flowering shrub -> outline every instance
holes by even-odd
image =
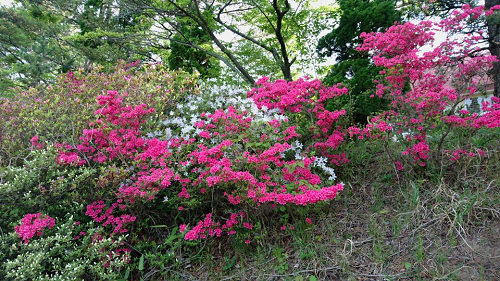
[[[58,221],[57,225],[52,229],[50,234],[45,234],[24,244],[18,243],[17,233],[4,234],[0,240],[0,259],[2,263],[0,274],[4,280],[66,280],[99,279],[117,280],[123,277],[123,270],[131,260],[130,254],[124,247],[124,236],[110,238],[103,237],[92,223],[81,223],[70,216]]]
[[[0,229],[12,229],[28,213],[40,212],[56,219],[63,213],[78,214],[87,203],[87,198],[95,196],[95,180],[99,175],[100,170],[87,166],[61,166],[57,164],[58,150],[54,145],[49,143],[41,149],[33,149],[25,161],[23,166],[14,166],[0,167],[0,208]],[[85,217],[82,213],[78,218]]]
[[[151,201],[164,189],[172,198],[177,192],[178,202],[185,202],[193,208],[191,196],[195,196],[198,203],[212,198],[212,206],[225,206],[221,199],[225,197],[230,206],[253,204],[257,206],[268,203],[306,205],[334,198],[338,191],[342,189],[342,184],[333,184],[329,186],[322,186],[323,180],[312,171],[316,166],[325,167],[322,158],[310,157],[289,143],[299,136],[295,131],[295,127],[286,127],[287,119],[280,117],[273,119],[261,113],[261,118],[246,110],[242,111],[230,106],[225,110],[219,109],[212,113],[202,113],[194,120],[190,120],[196,128],[195,134],[161,140],[155,137],[148,139],[142,135],[141,129],[147,118],[154,110],[143,105],[139,105],[133,108],[122,104],[122,99],[115,91],[108,91],[107,95],[98,97],[98,101],[103,107],[96,111],[96,115],[106,117],[93,123],[94,129],[85,130],[77,149],[88,159],[102,164],[120,162],[127,165],[133,164],[134,173],[130,177],[116,192],[117,199],[114,203],[97,201],[87,207],[87,214],[104,225],[114,225],[113,233],[126,231],[122,224],[132,222],[137,218],[128,214],[117,215],[117,211],[125,211],[128,205]],[[220,236],[223,231],[232,234],[231,228],[239,222],[233,219],[223,224],[212,221],[212,214],[207,214],[204,222],[186,233],[186,239],[206,238],[205,232],[212,236]],[[325,182],[332,182],[335,178],[332,170],[325,169],[334,176]],[[60,151],[61,158],[66,155],[66,151]],[[227,208],[222,208],[219,212],[225,213]],[[107,204],[111,204],[109,208],[104,209]]]
[[[301,123],[311,136],[314,141],[306,149],[315,149],[316,151],[329,159],[331,163],[338,165],[348,162],[348,160],[343,152],[339,154],[335,153],[337,149],[344,140],[344,132],[337,124],[338,119],[345,114],[346,110],[337,110],[332,112],[326,109],[326,102],[331,99],[341,96],[347,93],[347,89],[337,85],[330,87],[324,87],[318,79],[310,81],[302,79],[296,81],[288,82],[284,80],[278,80],[273,83],[269,83],[268,78],[264,77],[255,83],[262,87],[254,88],[248,92],[248,96],[253,99],[259,108],[279,109],[283,113],[298,114],[304,116],[302,120],[311,120]]]
[[[372,52],[375,65],[386,68],[379,73],[384,77],[377,85],[376,95],[391,99],[393,109],[371,119],[371,123],[364,129],[350,128],[351,137],[357,135],[361,138],[370,137],[379,137],[399,140],[404,146],[400,151],[401,155],[410,155],[409,165],[425,166],[431,160],[441,161],[443,157],[448,156],[450,160],[457,160],[457,153],[470,156],[482,156],[478,149],[471,146],[470,137],[477,129],[498,127],[499,123],[498,99],[493,98],[493,104],[483,103],[484,115],[472,114],[458,106],[469,96],[481,91],[489,70],[497,59],[490,54],[479,53],[478,41],[482,39],[481,30],[473,30],[458,37],[452,37],[456,33],[460,33],[468,20],[475,20],[500,8],[500,6],[493,7],[491,11],[484,11],[482,7],[472,8],[466,4],[462,9],[452,12],[451,16],[439,22],[423,21],[417,24],[409,22],[395,25],[380,33],[361,34],[365,41],[357,50]],[[434,42],[434,31],[444,31],[450,34],[446,40],[430,51],[424,52],[419,49]],[[456,142],[444,142],[447,137],[460,134],[459,128],[470,131],[466,140],[455,139]],[[398,171],[404,167],[398,159],[404,160],[396,154],[394,164]]]

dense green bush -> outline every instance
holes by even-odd
[[[55,162],[59,151],[51,144],[43,149],[37,149],[30,152],[23,166],[14,166],[0,167],[0,210],[0,229],[11,229],[27,213],[43,212],[52,216],[56,216],[67,213],[74,214],[81,212],[86,204],[95,194],[96,179],[100,171],[91,167],[62,167]]]
[[[0,258],[3,262],[0,268],[0,275],[4,280],[116,280],[120,278],[130,258],[129,252],[123,249],[123,237],[105,237],[100,235],[92,223],[81,224],[71,216],[67,218],[58,218],[63,221],[47,234],[34,240],[27,244],[20,243],[16,233],[12,232],[0,238]]]

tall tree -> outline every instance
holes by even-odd
[[[124,0],[16,0],[23,2],[29,2],[30,4],[49,11],[58,16],[64,18],[65,22],[72,26],[70,35],[63,38],[68,42],[86,58],[86,65],[97,63],[106,65],[111,64],[115,64],[117,60],[151,59],[152,54],[149,49],[145,48],[144,42],[146,33],[151,27],[152,21],[144,16],[131,11]]]
[[[118,59],[131,60],[149,57],[148,50],[142,43],[144,39],[144,32],[149,30],[151,26],[150,22],[143,17],[130,11],[123,1],[103,0],[75,0],[73,5],[77,5],[82,12],[72,14],[71,17],[78,24],[80,32],[69,38],[75,42],[77,48],[81,50],[86,56],[90,62],[96,62],[102,64],[114,64]],[[46,1],[55,5],[62,5],[57,1]],[[66,0],[65,3],[70,3],[71,1]]]
[[[298,29],[303,31],[311,28],[306,23],[312,19],[319,22],[325,18],[317,10],[312,8],[308,0],[297,1],[281,0],[222,0],[218,1],[198,0],[189,0],[179,1],[175,0],[155,1],[148,3],[144,0],[129,0],[130,6],[134,6],[137,12],[148,15],[157,22],[152,30],[151,44],[158,48],[166,47],[163,42],[167,41],[187,46],[206,53],[218,59],[229,68],[240,75],[246,81],[252,84],[256,81],[251,69],[245,63],[245,54],[238,53],[242,45],[250,44],[262,50],[266,57],[264,61],[268,62],[270,57],[274,65],[281,71],[281,77],[290,81],[293,77],[293,65],[300,56],[302,45],[297,44]],[[213,44],[209,47],[201,45],[190,37],[188,33],[179,25],[178,18],[188,19],[198,26],[209,37]],[[317,15],[311,17],[310,13],[304,13],[305,9]],[[319,33],[320,29],[314,29],[308,33]],[[228,36],[235,40],[227,40]],[[255,60],[261,60],[255,56]]]
[[[368,53],[356,51],[356,48],[362,41],[359,35],[363,32],[381,31],[400,20],[400,15],[395,6],[395,2],[391,0],[338,0],[341,13],[340,20],[333,30],[318,41],[317,50],[320,55],[326,57],[334,57],[336,62],[322,81],[326,84],[333,85],[341,82],[349,88],[349,95],[337,100],[341,103],[329,106],[336,107],[350,107],[355,122],[366,122],[366,118],[384,106],[385,101],[378,98],[370,98],[374,88],[374,80],[378,74],[378,70],[373,64]]]
[[[8,86],[33,86],[42,82],[50,82],[58,73],[67,71],[79,63],[79,56],[63,38],[70,34],[71,28],[62,18],[44,9],[25,3],[11,7],[0,7],[0,86],[1,91],[6,91]]]
[[[0,89],[4,90],[11,86],[20,86],[25,87],[52,81],[57,74],[82,67],[89,69],[94,63],[109,66],[116,64],[117,60],[134,61],[138,59],[151,59],[152,55],[150,51],[143,43],[145,39],[146,32],[151,28],[151,19],[130,12],[120,1],[98,0],[15,0],[16,5],[9,7],[0,7]]]

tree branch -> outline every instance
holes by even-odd
[[[215,18],[214,16],[214,20],[215,20],[224,27],[235,34],[251,42],[268,51],[272,53],[274,49],[271,48],[253,38],[231,27],[225,23],[219,17]]]
[[[277,16],[276,27],[276,31],[275,33],[279,43],[281,51],[281,55],[283,60],[281,64],[281,68],[285,79],[289,81],[293,80],[292,79],[291,70],[291,64],[289,61],[289,59],[284,38],[282,34],[282,24],[284,16],[290,9],[290,5],[288,0],[285,1],[285,8],[282,12],[278,6],[277,0],[273,0],[273,7],[276,12]]]

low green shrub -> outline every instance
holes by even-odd
[[[56,164],[57,150],[52,144],[44,148],[31,151],[23,166],[16,166],[0,167],[0,210],[0,228],[4,230],[13,228],[26,213],[32,213],[43,212],[51,216],[56,216],[66,213],[74,214],[80,212],[93,196],[96,184],[94,179],[98,177],[99,170],[92,167],[64,167]]]
[[[99,235],[98,229],[94,227],[93,223],[81,224],[71,216],[42,236],[34,239],[26,244],[20,242],[15,232],[3,235],[0,239],[0,258],[3,262],[0,268],[0,279],[5,280],[116,280],[123,276],[126,267],[130,259],[129,251],[123,248],[123,237],[106,237]]]

